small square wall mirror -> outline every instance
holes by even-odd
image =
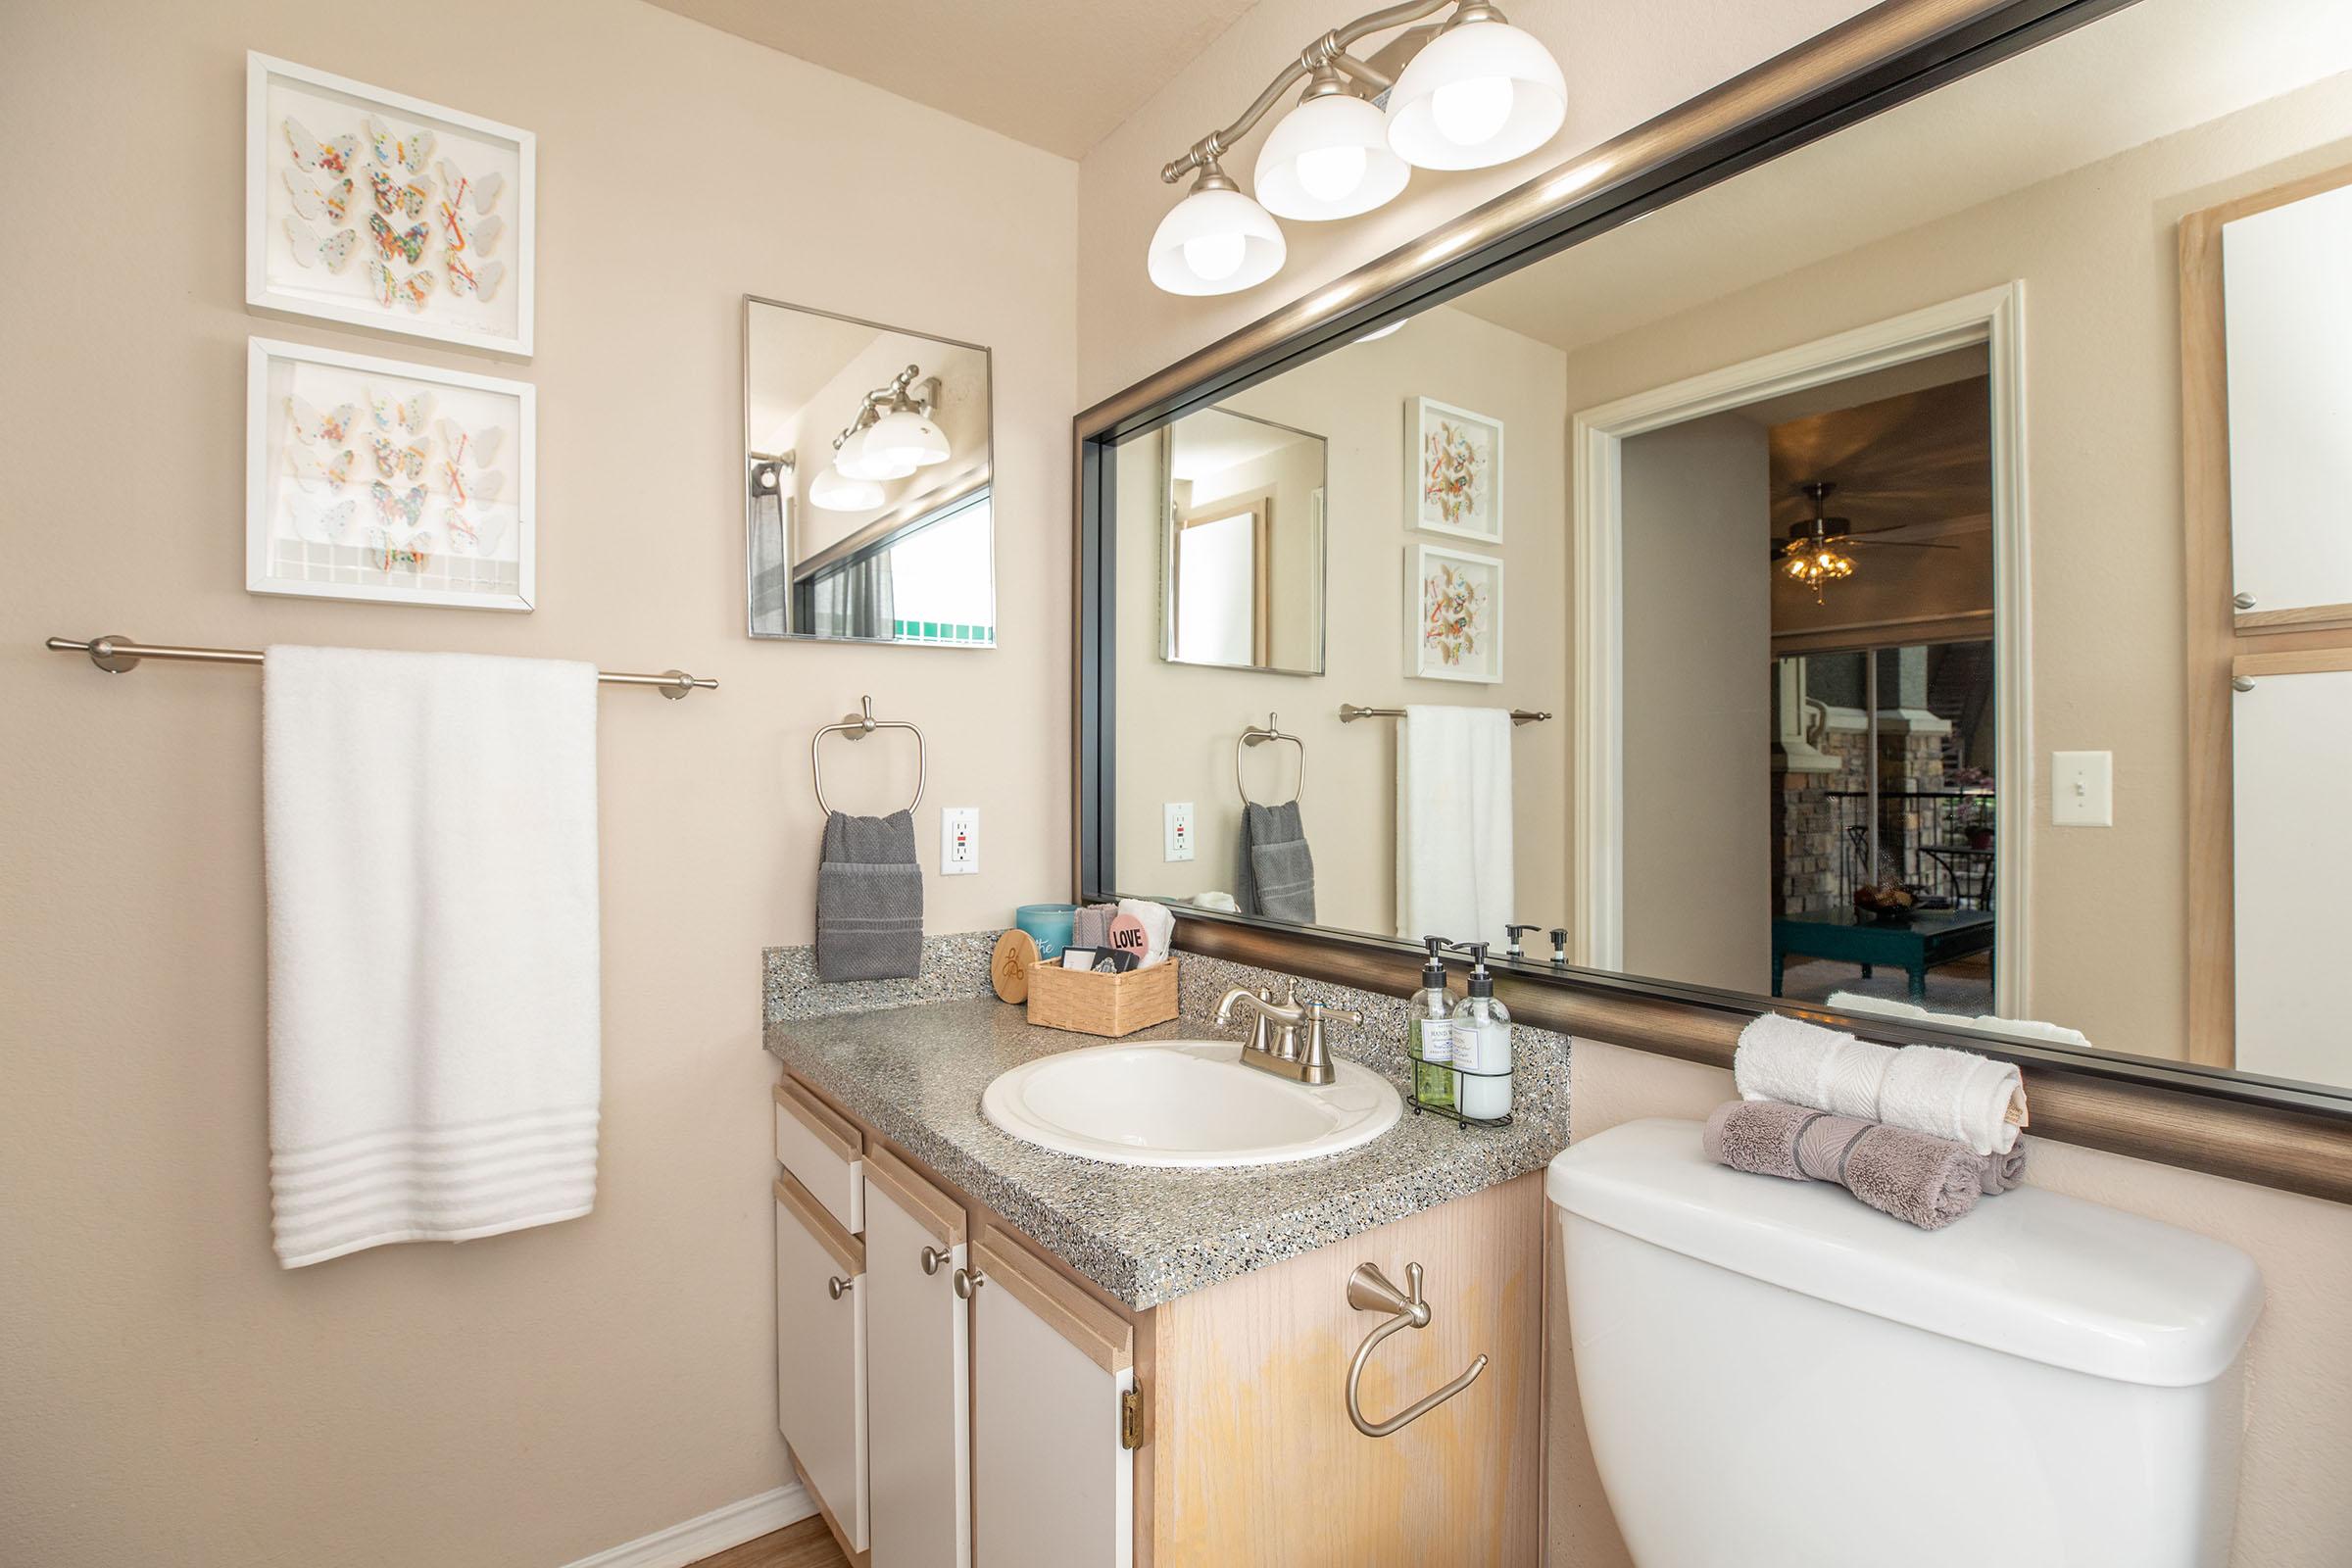
[[[993,433],[990,350],[747,295],[744,307],[745,432],[742,481],[746,500],[749,635],[978,649],[995,646],[992,498]]]
[[[1160,482],[1156,505],[1161,559],[1160,656],[1169,662],[1297,674],[1321,674],[1324,650],[1323,600],[1326,442],[1323,436],[1221,406],[1188,415],[1160,432]]]

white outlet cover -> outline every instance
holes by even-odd
[[[1167,863],[1191,861],[1195,858],[1195,822],[1193,803],[1163,803],[1163,860]]]
[[[977,874],[979,868],[979,808],[942,808],[941,819],[940,875]]]

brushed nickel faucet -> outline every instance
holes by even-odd
[[[1294,980],[1282,978],[1279,998],[1269,986],[1253,992],[1244,987],[1232,987],[1222,998],[1215,1018],[1220,1025],[1230,1025],[1235,1004],[1246,1004],[1253,1015],[1250,1034],[1241,1049],[1241,1062],[1277,1076],[1312,1086],[1328,1086],[1338,1077],[1325,1040],[1324,1025],[1328,1019],[1360,1025],[1364,1019],[1358,1012],[1297,998]]]

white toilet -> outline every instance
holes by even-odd
[[[1924,1233],[1867,1207],[1840,1189],[1733,1172],[1704,1157],[1698,1122],[1646,1119],[1583,1140],[1553,1160],[1545,1185],[1564,1224],[1565,1280],[1577,1383],[1596,1466],[1628,1545],[1640,1568],[2183,1568],[2224,1563],[2230,1549],[2242,1412],[2240,1351],[2262,1304],[2259,1272],[2237,1249],[2174,1227],[2030,1187],[1989,1199],[1944,1231]]]

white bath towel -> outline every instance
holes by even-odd
[[[1924,1046],[1894,1048],[1860,1042],[1855,1037],[1777,1014],[1764,1014],[1743,1029],[1735,1058],[1736,1085],[1743,1099],[1776,1101],[1888,1124],[1960,1142],[1979,1154],[2006,1153],[2015,1146],[2019,1129],[2004,1119],[2022,1078],[2017,1067],[1973,1053]]]
[[[265,656],[264,804],[268,901],[270,1158],[274,1242],[282,1266],[293,1268],[387,1242],[471,1239],[586,1214],[593,1205],[599,1111],[600,985],[595,742],[597,672],[587,664],[449,655],[272,646]]]
[[[1503,927],[1514,920],[1514,849],[1512,823],[1511,721],[1505,709],[1407,706],[1397,738],[1397,936],[1416,943],[1428,935],[1490,943],[1498,955],[1508,943]]]

